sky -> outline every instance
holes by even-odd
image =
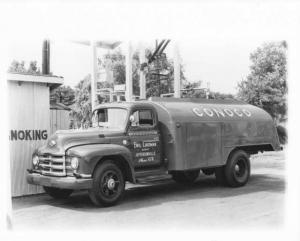
[[[188,81],[192,82],[201,80],[205,87],[209,84],[211,90],[223,93],[228,93],[235,94],[237,90],[237,83],[248,75],[250,62],[249,57],[252,52],[264,42],[263,40],[250,41],[224,40],[220,41],[216,40],[205,41],[205,39],[199,40],[188,39],[190,40],[172,40],[166,49],[167,57],[173,59],[174,43],[177,43],[187,79]],[[52,74],[64,77],[64,84],[73,87],[91,71],[91,51],[89,47],[85,45],[81,45],[67,40],[55,40],[51,39],[51,46],[50,67]],[[34,60],[38,61],[38,66],[41,67],[42,45],[42,40],[33,39],[26,41],[16,41],[10,45],[10,61],[15,60],[19,61],[24,60],[28,66],[30,60]],[[155,39],[142,42],[146,46],[154,47]],[[98,56],[102,55],[108,50],[98,49]],[[138,47],[138,43],[136,40],[132,42],[134,48]],[[120,45],[124,52],[125,41]]]
[[[299,20],[299,14],[293,4],[286,4],[282,1],[266,1],[262,2],[256,0],[243,2],[239,1],[185,1],[139,1],[132,0],[127,2],[119,1],[106,2],[90,1],[88,5],[78,1],[71,5],[67,2],[55,1],[49,1],[47,5],[40,4],[37,0],[32,4],[20,3],[16,5],[7,4],[7,8],[13,11],[15,16],[19,16],[19,21],[9,21],[9,40],[7,55],[8,65],[13,59],[26,61],[35,60],[41,65],[42,40],[46,37],[51,39],[51,71],[56,75],[63,76],[65,85],[74,86],[90,72],[91,67],[91,53],[88,47],[73,43],[69,40],[102,40],[112,39],[124,41],[130,40],[134,42],[144,41],[153,46],[155,39],[171,38],[171,43],[166,50],[168,57],[172,58],[172,44],[178,41],[179,49],[187,78],[190,82],[202,80],[205,86],[208,81],[212,91],[235,94],[237,83],[248,75],[250,63],[249,59],[250,53],[265,42],[287,40],[289,45],[289,39],[296,39],[295,23]]]

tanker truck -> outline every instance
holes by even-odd
[[[200,171],[207,175],[215,175],[216,183],[232,187],[242,187],[248,182],[250,175],[250,155],[266,151],[277,151],[281,149],[276,129],[271,116],[266,112],[259,108],[240,101],[232,100],[187,99],[165,98],[152,98],[139,101],[101,104],[93,110],[92,124],[91,128],[84,130],[70,130],[58,131],[49,138],[47,144],[37,149],[32,155],[32,168],[28,169],[27,182],[30,184],[43,186],[46,193],[55,198],[66,198],[75,190],[83,189],[88,190],[90,199],[95,205],[104,206],[112,206],[122,199],[125,189],[126,181],[135,184],[149,182],[164,178],[173,178],[176,182],[186,185],[196,182]]]

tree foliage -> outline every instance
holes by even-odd
[[[265,44],[257,49],[249,56],[252,63],[250,67],[250,73],[245,80],[242,80],[238,85],[238,98],[239,98],[249,103],[260,107],[264,109],[273,117],[276,122],[284,121],[286,119],[287,107],[286,101],[287,87],[286,79],[287,77],[287,68],[286,66],[287,60],[286,56],[287,48],[286,42],[273,42]]]
[[[124,84],[125,82],[126,69],[125,64],[125,57],[122,53],[120,49],[117,49],[116,51],[112,53],[108,53],[105,55],[105,59],[109,59],[110,60],[112,64],[111,66],[113,73],[114,80],[114,84]]]
[[[182,96],[184,98],[199,98],[218,99],[232,99],[236,98],[231,94],[228,94],[207,90],[207,88],[202,87],[202,81],[196,81],[194,82],[186,82],[186,84],[184,84],[184,90],[186,91],[183,91]]]
[[[166,55],[162,54],[162,55],[151,63],[148,68],[146,72],[146,97],[148,98],[154,96],[158,96],[158,98],[161,94],[174,93],[174,63],[172,59],[168,59]],[[180,76],[181,82],[184,86],[187,83],[186,78],[184,72],[185,72],[184,67],[181,63],[180,68]],[[151,49],[146,49],[147,56],[151,56]],[[164,75],[157,77],[159,73]]]
[[[30,61],[29,66],[27,70],[28,73],[35,74],[37,73],[40,74],[40,71],[38,67],[37,66],[37,61]]]
[[[223,93],[217,92],[210,92],[209,98],[212,99],[235,99],[234,95],[232,94]]]
[[[70,114],[74,119],[76,126],[79,126],[86,127],[90,126],[92,117],[91,94],[91,76],[87,75],[84,79],[79,82],[75,87],[75,102],[72,109]]]
[[[69,86],[61,86],[51,91],[50,96],[50,101],[52,102],[56,102],[61,103],[67,106],[72,105],[75,101],[75,91]]]
[[[37,66],[37,61],[30,61],[28,68],[25,67],[25,61],[21,61],[13,60],[11,64],[8,69],[8,72],[13,73],[21,73],[36,74],[40,74],[40,70]]]

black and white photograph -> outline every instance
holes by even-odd
[[[297,103],[299,56],[300,5],[298,1],[113,1],[79,1],[4,1],[0,3],[3,34],[1,65],[2,70],[1,101],[3,105],[2,146],[4,168],[2,178],[3,240],[31,239],[114,239],[140,239],[153,240],[158,232],[163,239],[242,240],[300,240],[300,185],[297,143],[299,133]]]

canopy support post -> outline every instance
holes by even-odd
[[[96,43],[92,41],[91,42],[91,51],[92,59],[91,57],[92,62],[91,67],[92,65],[91,72],[91,100],[92,112],[95,108],[96,104],[96,93],[97,75],[97,52]]]
[[[145,75],[143,71],[143,70],[140,69],[140,99],[146,99],[146,82]],[[140,47],[140,57],[139,55],[140,61],[140,65],[146,62],[145,53],[145,49],[144,47]]]
[[[181,89],[180,72],[180,60],[178,47],[177,43],[175,43],[174,50],[174,97],[177,98],[181,98]]]
[[[128,42],[128,44],[126,54],[126,84],[125,97],[126,101],[132,101],[133,87],[132,82],[133,84],[132,77],[132,47],[130,42]]]

